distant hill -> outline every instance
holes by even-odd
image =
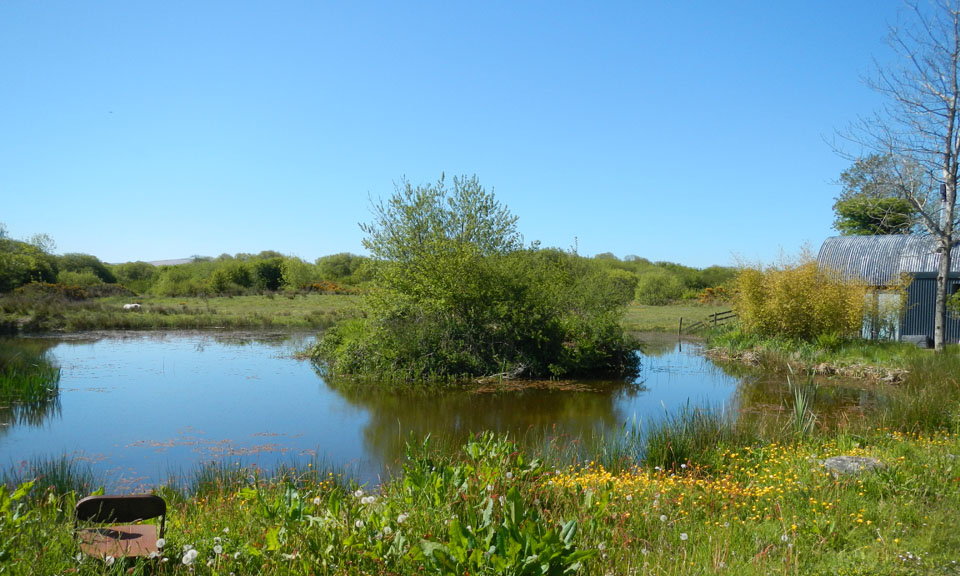
[[[185,258],[181,259],[171,259],[167,260],[151,261],[147,263],[158,267],[166,265],[177,265],[189,263],[194,260],[191,258]]]

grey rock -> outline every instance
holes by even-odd
[[[863,471],[870,471],[884,468],[884,464],[875,458],[858,456],[837,456],[821,461],[822,465],[830,470],[835,476],[848,475],[856,475]]]

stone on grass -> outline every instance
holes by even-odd
[[[831,471],[835,476],[848,475],[855,475],[865,471],[871,471],[875,469],[882,469],[885,465],[876,458],[860,456],[837,456],[821,461],[821,464]]]

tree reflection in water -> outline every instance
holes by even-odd
[[[624,397],[636,395],[644,390],[641,384],[625,382],[513,382],[500,385],[472,385],[454,388],[415,388],[404,389],[334,380],[326,383],[350,404],[364,409],[370,417],[362,432],[366,454],[388,465],[399,462],[405,453],[406,443],[411,437],[420,440],[429,434],[444,441],[459,443],[467,439],[470,434],[488,430],[522,436],[527,434],[580,437],[592,432],[619,429],[625,420],[618,407]]]

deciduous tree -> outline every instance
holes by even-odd
[[[871,235],[904,234],[910,233],[919,220],[914,207],[905,199],[900,197],[893,172],[895,168],[893,159],[887,155],[873,154],[857,159],[852,166],[840,175],[841,193],[835,200],[833,207],[835,214],[834,228],[844,235]]]
[[[960,0],[937,0],[928,4],[908,4],[908,20],[903,26],[890,26],[889,43],[897,58],[895,64],[880,67],[869,85],[885,99],[886,105],[873,116],[858,122],[844,136],[873,152],[890,158],[892,162],[891,178],[897,197],[904,199],[915,209],[924,230],[935,240],[940,257],[936,289],[934,342],[936,351],[944,350],[951,248],[958,243],[957,189],[960,154]]]

